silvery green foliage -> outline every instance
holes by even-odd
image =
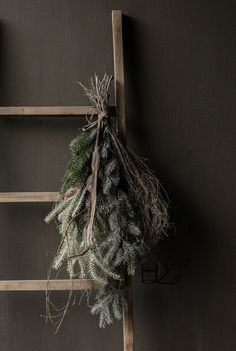
[[[117,135],[109,117],[109,88],[112,78],[106,74],[100,80],[97,75],[89,80],[89,87],[82,86],[96,113],[89,118],[80,135],[70,143],[70,147],[72,156],[66,170],[64,182],[61,189],[61,198],[46,219],[47,223],[56,218],[61,241],[51,266],[50,275],[53,269],[58,274],[64,267],[71,279],[81,278],[86,279],[93,279],[98,289],[92,307],[90,302],[91,312],[99,316],[99,324],[101,328],[112,323],[114,318],[121,319],[121,310],[127,306],[121,294],[122,284],[128,275],[134,275],[138,262],[144,254],[144,242],[146,247],[157,243],[166,232],[168,225],[167,203],[162,196],[160,183],[143,159],[127,148]],[[54,306],[49,297],[50,293],[46,297],[46,314],[48,319],[59,328],[63,320],[71,300],[72,292],[70,292],[68,300],[64,308],[54,308],[55,315],[51,315],[51,310]]]
[[[140,225],[135,207],[127,193],[127,186],[122,178],[119,163],[113,152],[108,132],[105,127],[103,133],[100,152],[100,165],[98,179],[97,203],[93,228],[94,244],[89,249],[86,245],[87,223],[87,202],[90,196],[89,189],[85,181],[89,174],[89,164],[91,160],[92,147],[95,135],[94,131],[81,136],[71,143],[72,159],[67,168],[65,182],[62,188],[62,199],[49,214],[46,218],[46,222],[56,219],[58,223],[58,228],[61,235],[61,242],[52,264],[53,270],[59,270],[65,265],[70,278],[94,279],[99,288],[95,296],[94,303],[91,308],[91,313],[99,316],[99,326],[103,327],[112,323],[114,318],[118,319],[122,318],[122,310],[126,305],[121,292],[121,288],[124,272],[134,275],[138,260],[143,252]]]
[[[91,309],[91,313],[99,316],[99,326],[102,328],[106,327],[105,326],[113,323],[113,316],[118,320],[122,319],[122,312],[124,308],[127,308],[126,303],[126,302],[123,298],[122,294],[121,294],[115,290],[114,291],[110,290],[104,290],[102,289],[98,291],[98,292],[95,299],[95,302]]]

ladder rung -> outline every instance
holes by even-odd
[[[0,193],[0,203],[17,202],[56,202],[58,198],[58,192],[7,192],[5,193]]]
[[[0,291],[38,291],[55,290],[59,291],[72,290],[92,290],[96,288],[96,284],[92,280],[82,279],[72,279],[74,280],[66,279],[60,279],[56,280],[4,280],[0,281]]]
[[[0,107],[0,117],[9,116],[65,116],[84,116],[88,115],[97,114],[94,108],[90,106],[40,106],[36,107],[26,106],[20,106],[16,107]],[[110,108],[110,115],[115,117],[116,110],[114,106]]]

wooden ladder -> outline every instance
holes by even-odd
[[[114,10],[112,13],[113,52],[114,58],[114,77],[115,99],[115,106],[110,108],[110,114],[116,116],[117,120],[117,127],[118,133],[123,142],[126,142],[126,129],[125,106],[124,77],[123,43],[122,32],[122,14],[120,10]],[[80,279],[63,279],[58,280],[8,280],[0,281],[0,291],[35,291],[56,290],[60,291],[65,290],[93,290],[95,287],[92,280]],[[30,107],[0,107],[0,117],[15,116],[58,116],[68,116],[83,117],[94,113],[90,106],[61,106],[39,107]],[[126,276],[123,292],[128,304],[128,309],[123,312],[123,351],[133,351],[133,318],[132,295],[132,285],[131,278]],[[15,192],[13,193],[0,193],[0,203],[14,202],[55,202],[59,193],[53,192]]]

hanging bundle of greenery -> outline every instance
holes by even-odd
[[[118,137],[109,117],[109,89],[112,78],[106,74],[101,81],[96,75],[89,82],[89,87],[82,86],[96,111],[96,115],[91,117],[79,136],[71,142],[70,147],[72,155],[71,160],[68,164],[60,194],[60,199],[45,219],[47,223],[53,220],[57,221],[61,240],[49,272],[49,278],[53,269],[59,272],[65,266],[71,279],[94,279],[98,289],[93,304],[89,303],[92,314],[99,315],[99,326],[104,327],[113,322],[114,316],[117,320],[122,318],[122,309],[126,307],[126,302],[122,295],[122,285],[125,275],[134,275],[137,265],[140,261],[149,247],[157,243],[165,233],[168,226],[167,205],[160,193],[160,184],[155,176],[143,160],[126,147]],[[47,318],[59,328],[64,318],[72,297],[72,291],[65,306],[57,310],[50,298],[50,292],[47,292],[46,302],[47,308]]]

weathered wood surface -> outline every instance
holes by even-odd
[[[114,67],[114,76],[115,98],[115,103],[117,110],[117,126],[118,134],[121,140],[126,144],[126,127],[125,104],[124,72],[123,49],[122,24],[122,15],[121,11],[117,10],[112,12],[113,43]],[[123,293],[128,305],[128,309],[123,311],[123,351],[134,351],[134,333],[133,312],[132,289],[132,278],[127,276],[126,279],[123,290]]]
[[[76,290],[91,290],[95,289],[96,285],[94,284],[92,280],[80,279],[76,279],[72,280],[68,279],[60,279],[62,280],[57,279],[57,280],[5,280],[0,281],[0,291],[40,291],[53,290],[62,291],[69,290],[67,291]]]
[[[9,116],[65,116],[83,116],[97,114],[94,108],[90,106],[34,106],[24,106],[10,107],[0,107],[0,117]],[[110,115],[114,117],[116,111],[115,107],[110,107]]]
[[[123,49],[122,24],[122,14],[120,10],[112,11],[113,45],[114,67],[114,82],[115,98],[115,102],[117,114],[117,127],[119,136],[124,143],[126,140],[126,133],[125,100],[124,77]]]
[[[4,203],[11,202],[15,203],[16,202],[56,202],[58,198],[58,192],[9,192],[0,193],[0,203]]]
[[[117,128],[120,139],[126,144],[125,98],[124,83],[123,41],[122,36],[122,15],[121,11],[112,11],[112,18],[113,45],[114,61],[114,75],[115,99],[116,109],[111,108],[110,115],[117,115]],[[0,291],[33,291],[56,290],[91,290],[95,288],[93,281],[89,280],[76,279],[74,280],[22,280],[0,281]],[[0,117],[9,116],[60,116],[71,115],[76,116],[93,114],[96,112],[89,106],[61,106],[55,107],[52,106],[48,107],[0,107]],[[123,311],[123,351],[133,351],[134,347],[133,307],[132,304],[132,284],[131,277],[125,277],[125,284],[123,288],[124,295],[128,304],[128,309]],[[56,201],[58,197],[58,193],[52,192],[23,192],[19,193],[0,193],[0,202],[52,202]]]
[[[128,304],[128,309],[124,311],[123,312],[123,333],[124,351],[133,351],[134,347],[134,330],[133,309],[133,305],[132,284],[132,279],[130,276],[126,276],[126,281],[124,285],[123,292],[125,298]]]

